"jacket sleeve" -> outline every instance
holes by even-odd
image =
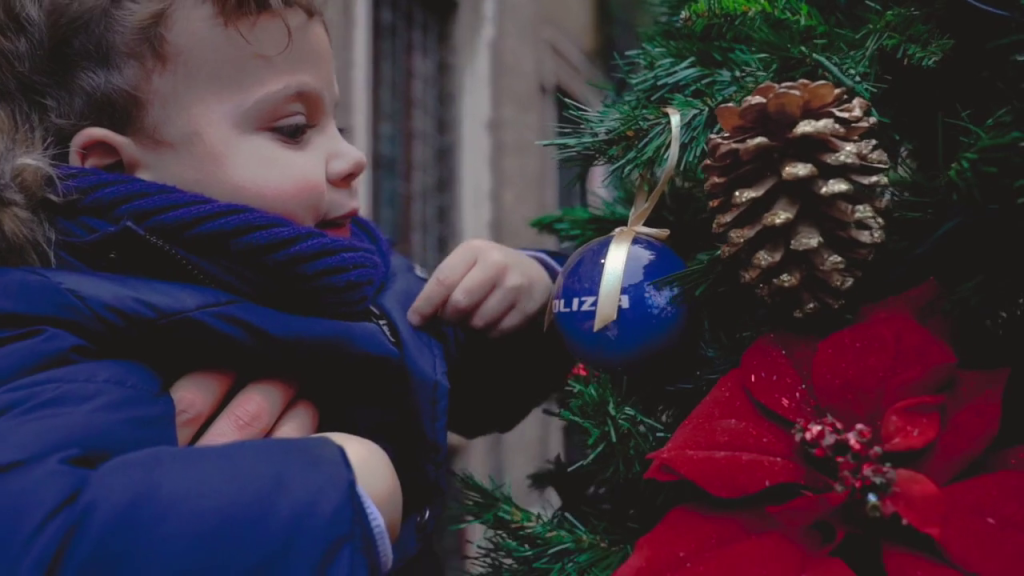
[[[52,327],[0,328],[0,523],[0,574],[148,574],[300,573],[375,574],[382,572],[373,532],[344,452],[328,439],[263,440],[206,448],[177,448],[173,404],[156,373],[138,363],[101,358],[80,336]]]
[[[573,361],[554,329],[544,330],[544,315],[543,311],[522,329],[501,338],[491,338],[479,332],[455,328],[449,329],[447,341],[450,385],[449,429],[462,437],[471,438],[494,432],[507,432],[516,426],[532,411],[564,386]],[[565,258],[560,255],[549,252],[526,251],[547,269],[553,280],[559,273]]]

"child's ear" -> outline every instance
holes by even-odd
[[[134,142],[130,139],[105,128],[89,127],[78,132],[71,140],[70,147],[69,164],[75,167],[94,168],[108,171],[134,174],[139,168],[138,154]]]

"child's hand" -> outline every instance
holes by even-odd
[[[525,254],[493,242],[482,240],[471,240],[461,244],[440,264],[409,311],[408,318],[413,325],[420,326],[435,316],[452,323],[466,322],[474,329],[486,331],[495,336],[509,333],[523,326],[547,306],[551,293],[553,283],[543,266]]]

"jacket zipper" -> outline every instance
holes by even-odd
[[[368,321],[377,325],[381,330],[389,341],[396,349],[400,349],[400,342],[396,327],[391,322],[387,316],[374,306],[371,305],[367,307],[367,313]]]
[[[160,239],[149,234],[143,234],[144,238],[151,244],[170,256],[197,281],[209,287],[217,288],[216,284],[198,270],[175,249]],[[389,341],[398,349],[399,342],[395,327],[391,323],[387,316],[373,305],[368,307],[365,321],[377,324]]]
[[[175,249],[158,238],[148,234],[143,234],[143,236],[151,245],[155,246],[165,253],[169,255],[198,282],[209,287],[216,288],[216,285],[206,276],[200,272]]]

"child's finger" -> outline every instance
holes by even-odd
[[[490,336],[495,337],[503,336],[512,332],[520,328],[530,320],[531,314],[530,306],[520,300],[516,303],[515,307],[508,311],[494,329],[490,332]]]
[[[319,415],[318,411],[312,403],[304,399],[297,399],[289,406],[271,430],[269,436],[275,438],[302,438],[310,436],[316,433],[318,425]]]
[[[175,407],[175,418],[179,445],[189,445],[200,428],[219,410],[235,379],[235,375],[229,372],[213,371],[204,371],[189,374],[181,378],[171,386],[169,391]]]
[[[500,281],[502,274],[500,263],[489,262],[485,259],[479,259],[473,267],[464,277],[448,298],[439,314],[440,318],[451,323],[460,322],[473,314],[488,298]]]
[[[408,312],[407,317],[411,324],[418,326],[437,314],[443,307],[452,293],[476,262],[476,255],[471,251],[457,249],[439,265]]]
[[[485,301],[475,311],[469,323],[474,330],[486,330],[495,326],[508,314],[515,308],[517,301],[517,291],[505,288],[501,288],[492,291]]]
[[[295,396],[297,391],[294,386],[279,380],[260,380],[249,384],[238,393],[195,445],[215,445],[261,438],[265,437],[280,417]]]

